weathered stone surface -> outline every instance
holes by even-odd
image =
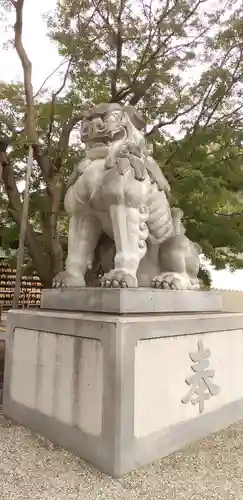
[[[109,289],[92,287],[88,288],[47,289],[42,292],[41,308],[50,309],[73,311],[101,312],[122,314],[127,313],[170,313],[203,312],[210,312],[222,310],[222,303],[221,294],[216,292],[190,291],[175,291],[143,288],[133,289]]]
[[[106,270],[102,267],[104,274],[100,281],[105,288],[127,287],[134,288],[141,286],[178,290],[196,290],[199,286],[197,277],[199,270],[199,247],[187,238],[182,221],[183,213],[179,208],[170,207],[169,196],[170,187],[159,166],[153,158],[151,148],[147,145],[141,126],[142,118],[134,107],[111,103],[106,103],[90,108],[83,120],[81,131],[81,139],[85,146],[85,158],[75,167],[65,196],[64,205],[69,217],[68,252],[65,269],[54,278],[53,286],[57,288],[85,286],[86,271],[96,264],[98,268],[100,263],[96,251],[99,246],[101,234],[107,234],[114,242],[114,263],[112,258],[113,252],[106,256]]]
[[[126,315],[38,310],[10,311],[8,323],[8,336],[4,382],[3,414],[26,426],[55,443],[66,448],[111,475],[120,476],[142,465],[180,449],[188,444],[243,418],[243,365],[242,361],[243,339],[243,314],[202,313],[198,314],[147,314]],[[191,370],[192,360],[197,371]],[[217,386],[219,390],[212,390]]]

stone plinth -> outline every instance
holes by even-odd
[[[43,290],[41,302],[41,308],[47,309],[107,313],[127,314],[132,313],[168,313],[205,312],[214,312],[222,310],[222,298],[220,292],[186,291],[174,291],[144,288],[126,289],[114,289],[94,288],[55,289]]]
[[[120,476],[142,465],[180,449],[186,445],[243,418],[243,314],[202,313],[184,314],[129,314],[85,313],[45,310],[35,311],[29,310],[11,311],[8,316],[3,410],[5,415],[73,452],[112,476]],[[194,365],[198,359],[200,367],[194,372],[190,366]],[[195,372],[199,378],[194,381]]]

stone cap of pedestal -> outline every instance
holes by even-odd
[[[42,291],[41,306],[42,309],[71,311],[124,314],[153,313],[160,313],[217,312],[222,311],[222,299],[221,294],[217,292],[195,291],[181,291],[152,289],[148,288],[124,289],[108,289],[92,287],[88,288],[52,289],[46,289]]]

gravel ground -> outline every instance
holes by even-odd
[[[212,437],[195,444],[181,452],[155,462],[118,480],[112,479],[64,450],[58,448],[22,427],[14,425],[0,417],[0,496],[1,500],[108,500],[138,500],[205,500],[209,499],[228,500],[243,500],[243,422],[234,425]]]

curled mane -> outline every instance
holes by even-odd
[[[149,155],[149,151],[146,144],[143,134],[132,122],[128,114],[124,110],[123,121],[123,128],[124,134],[122,138],[115,141],[110,145],[108,155],[112,164],[116,157],[125,153],[130,153],[141,158],[145,157]]]

